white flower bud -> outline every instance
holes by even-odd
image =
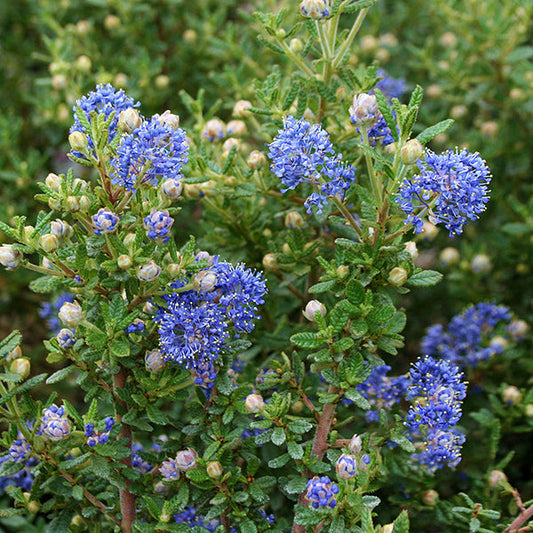
[[[258,413],[265,409],[265,402],[260,394],[249,394],[245,400],[245,406],[246,410],[250,413]]]
[[[262,261],[263,267],[267,270],[274,271],[278,269],[278,265],[277,261],[276,254],[272,253],[269,253],[264,256]]]
[[[114,15],[110,14],[104,20],[104,26],[108,31],[112,31],[117,29],[121,26],[121,22],[120,18]]]
[[[60,242],[56,235],[49,233],[51,234],[46,234],[40,237],[39,242],[40,246],[45,252],[50,253],[56,251],[59,247]]]
[[[348,446],[349,449],[352,454],[357,455],[361,452],[362,448],[362,440],[360,436],[356,434],[355,434],[350,441],[349,445]]]
[[[506,482],[508,478],[507,477],[504,472],[498,470],[494,470],[490,472],[488,480],[490,488],[497,488],[501,481]]]
[[[14,249],[12,245],[2,245],[0,248],[0,264],[8,270],[16,270],[19,266],[22,258],[22,254]]]
[[[233,115],[239,118],[243,118],[249,113],[249,109],[253,106],[252,105],[249,101],[245,100],[240,100],[236,102],[236,103],[233,110]]]
[[[432,489],[425,491],[422,496],[422,501],[428,506],[433,507],[438,503],[439,499],[439,493],[436,491]]]
[[[24,379],[28,377],[30,373],[31,367],[31,362],[27,359],[22,358],[18,358],[11,362],[10,368],[10,372],[18,375]]]
[[[80,305],[76,302],[65,302],[62,306],[58,313],[58,317],[65,326],[73,328],[77,327],[81,323],[85,316]]]
[[[218,118],[214,118],[206,122],[203,132],[203,136],[208,140],[212,142],[220,140],[224,137],[226,132],[226,128],[224,122]]]
[[[117,259],[117,263],[119,268],[125,270],[129,269],[132,266],[133,262],[132,258],[125,254],[121,254]]]
[[[512,320],[507,327],[507,330],[511,337],[515,341],[520,341],[524,339],[527,334],[529,330],[529,325],[525,321],[521,320]]]
[[[152,260],[139,266],[137,270],[137,276],[140,281],[150,282],[154,280],[159,276],[161,272],[161,268]]]
[[[411,255],[411,256],[414,260],[418,257],[419,253],[417,247],[416,242],[412,241],[408,241],[404,243],[406,251]]]
[[[206,270],[200,272],[195,275],[192,281],[193,287],[195,291],[200,292],[208,292],[213,291],[216,286],[218,279],[216,273],[210,270]]]
[[[484,254],[476,254],[472,259],[471,264],[471,268],[472,272],[477,273],[484,273],[489,272],[492,268],[492,264],[490,259],[488,255]]]
[[[183,33],[183,37],[184,41],[190,44],[194,43],[197,39],[198,35],[196,31],[192,29],[188,29]]]
[[[263,167],[267,164],[267,159],[265,155],[261,152],[257,150],[253,150],[250,154],[247,160],[247,164],[251,170],[255,170]]]
[[[237,153],[241,147],[241,143],[238,139],[231,137],[226,140],[223,144],[222,148],[223,152],[223,157],[228,157],[233,147],[237,147],[236,148]]]
[[[440,262],[442,266],[450,266],[455,264],[459,261],[460,257],[459,251],[453,247],[446,247],[441,251],[440,256]]]
[[[442,34],[440,38],[440,43],[443,48],[452,48],[456,46],[457,44],[457,38],[454,33],[450,32],[445,32],[447,33]]]
[[[178,179],[170,178],[162,182],[160,190],[162,195],[172,200],[177,200],[180,196],[183,190],[183,184]]]
[[[131,133],[142,125],[142,119],[138,111],[131,107],[120,112],[118,123],[118,128],[122,131],[127,133]]]
[[[73,196],[69,196],[65,199],[64,206],[65,204],[65,209],[69,212],[75,212],[80,210],[80,202],[77,197]]]
[[[297,228],[301,228],[304,224],[304,220],[302,216],[299,212],[295,211],[290,211],[285,217],[285,226],[288,228],[292,229]]]
[[[85,55],[80,55],[76,60],[75,65],[77,69],[83,72],[88,72],[90,71],[92,66],[92,62],[90,58],[89,57]]]
[[[408,275],[407,271],[401,267],[394,267],[390,272],[388,277],[388,281],[394,286],[398,287],[403,285],[407,281]]]
[[[296,54],[300,54],[302,52],[303,48],[303,44],[301,40],[297,38],[292,38],[289,44],[289,47],[292,52]]]
[[[178,115],[174,114],[169,110],[167,110],[158,117],[159,122],[176,130],[179,128],[180,118]]]
[[[181,471],[186,472],[195,468],[198,455],[195,450],[191,448],[187,448],[186,450],[183,450],[177,453],[175,461],[177,466]]]
[[[70,133],[68,138],[71,148],[76,151],[83,152],[87,149],[88,143],[88,139],[86,135],[82,132],[78,131],[74,131]]]
[[[522,398],[522,394],[519,389],[515,386],[509,386],[504,389],[502,396],[502,400],[506,403],[510,405],[515,405],[521,402]]]
[[[155,79],[155,84],[156,88],[162,90],[168,88],[170,81],[169,77],[168,76],[164,74],[159,74]]]
[[[57,220],[51,222],[50,225],[51,226],[50,233],[54,235],[60,239],[66,239],[70,238],[73,234],[73,228],[65,221],[59,219],[55,219]]]
[[[312,322],[316,321],[315,317],[318,312],[325,318],[327,311],[325,305],[320,302],[316,300],[310,300],[307,304],[303,313],[304,317],[308,320]]]
[[[223,468],[220,462],[216,461],[210,461],[207,465],[206,469],[207,473],[210,478],[215,479],[219,478],[222,474],[223,472]]]
[[[404,165],[411,165],[415,164],[418,160],[424,153],[424,148],[422,144],[416,139],[411,139],[403,146],[400,152],[401,160]]]
[[[241,120],[231,120],[227,125],[227,133],[231,136],[240,137],[246,134],[247,130],[246,124]]]
[[[49,173],[45,179],[45,184],[50,188],[56,192],[60,192],[63,179],[57,175],[53,173]]]
[[[350,118],[353,123],[357,125],[370,125],[377,121],[380,115],[380,113],[377,102],[376,96],[365,93],[362,93],[354,96],[353,103],[349,110],[350,114]]]
[[[147,371],[155,373],[162,371],[165,367],[166,363],[159,349],[154,349],[154,350],[147,352],[145,356],[145,366]]]

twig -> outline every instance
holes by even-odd
[[[527,531],[527,529],[519,529],[521,525],[533,516],[533,504],[528,508],[523,510],[519,515],[503,533],[516,533],[519,531]]]

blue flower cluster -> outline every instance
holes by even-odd
[[[489,198],[488,184],[491,180],[490,170],[478,153],[471,153],[466,150],[456,151],[449,150],[440,155],[428,150],[424,158],[418,161],[420,173],[404,180],[400,186],[397,199],[401,209],[409,216],[403,221],[407,224],[413,224],[415,233],[420,233],[423,228],[423,216],[428,214],[431,222],[436,224],[443,223],[448,230],[450,237],[461,234],[465,223],[478,218],[478,214],[484,211]]]
[[[75,334],[73,330],[68,328],[63,328],[57,333],[56,338],[60,348],[64,349],[68,348],[75,344],[76,339]]]
[[[129,334],[141,332],[145,330],[145,324],[142,320],[137,318],[129,325],[125,328],[124,329],[125,333],[129,333]]]
[[[205,517],[198,514],[196,507],[188,506],[184,511],[178,514],[174,515],[175,522],[179,524],[184,524],[193,527],[201,527],[210,532],[214,532],[218,525],[222,524],[219,519],[213,519],[207,522],[205,521]]]
[[[317,509],[319,507],[328,507],[333,508],[337,505],[336,494],[338,494],[339,490],[338,486],[329,479],[326,475],[321,477],[315,476],[307,482],[307,491],[306,496],[313,508]]]
[[[57,315],[63,304],[67,302],[73,303],[74,299],[74,295],[67,293],[61,293],[51,302],[43,302],[39,311],[40,318],[46,320],[47,327],[54,335],[58,334],[61,329],[61,323]]]
[[[31,456],[22,469],[16,473],[9,476],[0,477],[0,494],[4,491],[7,486],[19,487],[24,491],[30,491],[33,484],[34,478],[32,472],[34,466],[38,464],[38,461]],[[10,460],[10,454],[0,457],[0,467],[5,462]]]
[[[406,416],[405,424],[409,429],[413,439],[423,439],[425,448],[422,452],[413,454],[413,458],[426,466],[432,471],[443,467],[446,463],[451,467],[455,466],[461,461],[460,448],[465,439],[454,427],[462,416],[461,404],[466,395],[466,384],[462,379],[463,375],[455,365],[446,360],[436,360],[426,355],[411,366],[410,375],[411,384],[409,388],[407,397],[411,402],[411,407]]]
[[[468,367],[474,367],[497,353],[501,353],[503,349],[502,343],[491,343],[490,335],[500,323],[507,323],[512,319],[508,307],[491,303],[479,303],[468,308],[464,312],[453,317],[446,328],[441,323],[429,327],[421,343],[422,353],[448,360],[461,368]]]
[[[312,213],[311,205],[317,206],[317,213],[321,213],[329,198],[339,195],[342,199],[346,192],[355,181],[355,167],[343,164],[341,154],[335,154],[328,132],[323,129],[320,124],[312,125],[304,119],[296,120],[292,115],[284,118],[284,127],[269,145],[270,150],[268,156],[272,161],[271,170],[281,181],[284,186],[283,192],[294,189],[301,183],[310,183],[319,190],[314,192],[306,199],[305,204],[308,213]]]
[[[142,458],[138,453],[144,449],[142,445],[135,442],[132,446],[132,468],[136,469],[139,473],[144,474],[151,471],[153,467],[150,463]]]
[[[113,112],[114,114],[108,129],[109,133],[108,141],[111,142],[115,136],[120,113],[126,109],[138,107],[140,103],[127,96],[123,90],[117,90],[110,84],[101,84],[96,86],[96,90],[76,101],[73,111],[76,112],[77,108],[80,108],[89,122],[92,123],[91,113],[104,114],[107,121]],[[71,127],[69,133],[76,131],[83,132],[87,137],[90,150],[94,150],[94,142],[91,136],[91,131],[86,131],[75,112],[74,117],[74,123]],[[75,156],[83,157],[83,154],[74,151]]]
[[[105,427],[104,431],[95,431],[95,426],[91,423],[86,424],[85,429],[85,435],[87,438],[87,446],[94,447],[98,444],[104,444],[108,442],[110,433],[115,423],[114,417],[106,417],[104,421]]]
[[[241,264],[236,266],[213,258],[209,269],[198,274],[209,273],[202,276],[204,282],[209,279],[209,283],[199,283],[196,289],[166,295],[167,306],[159,308],[155,321],[159,324],[160,348],[165,360],[175,360],[189,369],[195,370],[202,376],[213,371],[210,365],[218,356],[230,336],[229,327],[234,326],[234,336],[238,337],[243,332],[250,332],[254,327],[254,320],[258,318],[258,305],[264,303],[263,297],[266,291],[265,281],[262,274],[246,268]],[[171,288],[178,289],[190,284],[194,286],[190,279],[181,279],[171,284]]]
[[[100,208],[96,214],[94,215],[92,219],[94,227],[94,232],[96,235],[100,235],[114,232],[117,228],[117,226],[120,220],[120,216],[114,213],[108,208]]]
[[[19,433],[19,438],[12,443],[9,449],[9,455],[11,459],[15,462],[20,462],[24,463],[28,461],[31,451],[31,447],[27,440]]]
[[[131,192],[135,192],[137,185],[148,183],[156,187],[161,179],[177,179],[181,177],[181,170],[188,160],[188,144],[185,133],[181,128],[175,128],[168,124],[157,115],[149,121],[143,122],[141,126],[131,133],[124,136],[117,150],[117,156],[110,162],[113,168],[112,177],[112,183],[116,184]]]
[[[386,375],[392,368],[387,365],[382,365],[373,368],[371,373],[366,381],[357,386],[357,390],[364,396],[375,409],[367,411],[365,415],[367,422],[375,421],[379,421],[379,410],[384,409],[389,410],[394,404],[398,403],[404,398],[409,386],[409,379],[406,375],[395,377],[390,377]]]
[[[44,435],[51,440],[58,441],[69,437],[71,430],[70,423],[65,414],[64,406],[59,407],[53,404],[48,408],[43,409],[41,425],[37,433],[39,435]]]
[[[174,222],[174,218],[170,217],[168,211],[164,210],[164,211],[153,210],[150,214],[144,218],[144,226],[148,238],[164,243],[168,242],[170,234],[170,230]]]
[[[377,83],[375,87],[381,91],[385,97],[387,97],[390,101],[394,98],[400,98],[404,94],[407,89],[406,81],[402,78],[394,78],[388,75],[384,69],[379,68],[377,72],[377,76],[381,78]],[[374,93],[370,90],[370,94]]]

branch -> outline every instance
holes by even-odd
[[[519,531],[524,531],[524,529],[520,530],[519,529],[521,525],[533,516],[533,504],[528,508],[523,510],[507,529],[505,529],[504,533],[515,533]]]

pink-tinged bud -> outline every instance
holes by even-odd
[[[440,258],[440,262],[442,266],[450,266],[455,264],[459,262],[460,257],[460,253],[456,248],[452,247],[445,247],[441,252],[439,258]]]
[[[169,110],[167,110],[158,117],[159,122],[176,130],[179,128],[180,118],[178,115],[174,114]]]
[[[222,474],[223,472],[223,468],[220,462],[216,461],[210,461],[207,465],[206,469],[207,473],[210,478],[215,479],[219,478]]]
[[[18,358],[11,362],[10,369],[10,373],[16,374],[24,379],[28,377],[30,373],[31,367],[31,362],[27,359],[22,358]]]
[[[265,402],[260,394],[253,393],[248,395],[245,400],[245,406],[246,410],[250,413],[258,413],[264,410],[265,406]]]
[[[69,143],[72,149],[76,151],[83,152],[87,149],[88,145],[88,139],[86,135],[82,132],[78,131],[74,131],[68,136]]]
[[[264,256],[262,261],[263,267],[267,270],[274,271],[278,269],[278,264],[276,256],[277,255],[273,253],[269,253]]]
[[[525,321],[521,320],[512,320],[506,328],[511,337],[515,341],[519,341],[523,340],[526,336],[529,330],[529,325]]]
[[[49,173],[45,179],[45,184],[50,188],[56,192],[60,192],[63,179],[57,175],[53,173]]]
[[[154,350],[147,352],[145,356],[145,366],[147,371],[154,373],[160,372],[165,369],[166,363],[159,349],[154,349]]]
[[[440,43],[443,48],[452,48],[456,46],[458,41],[457,42],[457,38],[455,34],[451,32],[447,32],[443,34],[442,34],[440,38]]]
[[[0,248],[0,264],[8,270],[15,270],[19,267],[22,258],[22,254],[18,251],[14,249],[12,245],[2,245]]]
[[[433,507],[438,503],[439,499],[439,493],[432,489],[424,492],[422,496],[422,501],[423,501],[425,505]]]
[[[390,33],[386,33],[382,35],[381,35],[379,39],[380,44],[383,46],[390,47],[394,47],[398,45],[398,40],[394,34]]]
[[[404,165],[411,165],[415,164],[418,160],[424,153],[424,148],[422,144],[416,139],[411,139],[403,146],[400,152],[401,160]]]
[[[361,38],[360,45],[362,50],[365,51],[372,51],[376,49],[379,45],[379,41],[378,40],[375,36],[371,35],[366,35]]]
[[[142,125],[142,119],[139,113],[136,109],[132,108],[128,108],[120,112],[118,123],[118,128],[122,131],[126,133],[131,133]]]
[[[22,357],[22,350],[20,346],[17,346],[8,354],[6,359],[8,362],[16,359]]]
[[[450,116],[455,120],[462,118],[466,115],[467,115],[468,111],[467,107],[463,105],[454,105],[450,110]]]
[[[58,313],[58,317],[65,326],[73,328],[77,327],[81,323],[85,317],[84,313],[80,305],[76,302],[65,302],[62,306]]]
[[[252,106],[252,105],[249,101],[245,100],[240,100],[236,102],[236,103],[233,110],[233,115],[239,118],[243,118],[249,114],[249,110]]]
[[[502,396],[502,400],[506,403],[510,405],[515,405],[520,403],[522,399],[522,394],[519,389],[515,386],[509,386],[504,389]]]
[[[241,120],[233,120],[227,123],[227,131],[228,135],[237,137],[241,137],[247,133],[247,128],[245,123]]]
[[[131,257],[127,255],[123,254],[118,257],[117,260],[118,267],[123,270],[127,270],[128,269],[133,265],[133,261]]]
[[[318,312],[323,317],[326,317],[327,311],[325,305],[320,302],[316,300],[310,300],[307,304],[303,313],[304,317],[308,320],[312,322],[316,322],[316,316]]]
[[[489,486],[492,488],[497,488],[500,483],[502,482],[506,482],[509,480],[508,479],[504,472],[498,470],[494,470],[490,472],[488,480]]]
[[[360,453],[362,449],[362,440],[360,436],[358,435],[354,435],[350,441],[349,445],[348,446],[349,449],[352,454],[356,455]]]
[[[217,276],[214,271],[209,270],[205,270],[200,272],[195,275],[192,281],[193,287],[195,291],[200,292],[208,292],[212,291],[216,287],[218,280]]]
[[[137,276],[140,281],[149,282],[153,281],[159,276],[161,272],[161,268],[152,260],[139,266],[137,270]]]
[[[494,137],[498,134],[499,128],[498,124],[494,121],[488,121],[483,123],[482,123],[480,128],[481,130],[482,135],[486,137]]]
[[[354,477],[357,473],[357,458],[353,455],[342,454],[339,458],[336,463],[336,472],[339,479],[350,479]]]
[[[257,150],[253,150],[250,154],[247,160],[247,164],[250,169],[256,170],[265,166],[267,162],[266,156],[261,152]]]
[[[401,267],[394,267],[390,272],[388,277],[388,281],[394,286],[398,287],[403,285],[407,281],[408,275],[407,271]]]
[[[485,273],[489,272],[492,268],[492,264],[489,256],[485,254],[476,254],[472,259],[471,264],[471,268],[472,272],[477,273]]]
[[[436,99],[442,96],[442,89],[439,85],[435,84],[431,84],[433,85],[428,86],[426,90],[426,93],[428,97],[432,99]]]
[[[186,472],[195,468],[198,456],[195,450],[191,448],[187,448],[186,450],[179,451],[176,456],[175,462],[179,470]]]
[[[212,142],[220,140],[224,137],[226,132],[226,128],[224,122],[217,118],[215,118],[210,120],[206,123],[203,131],[203,135],[208,141]]]
[[[285,217],[285,226],[290,229],[301,228],[305,224],[304,220],[302,216],[299,212],[295,211],[290,211]]]
[[[56,251],[59,247],[59,240],[57,236],[53,234],[45,234],[39,238],[39,243],[41,247],[45,252],[50,253]]]
[[[183,190],[183,184],[178,179],[170,178],[162,182],[160,190],[162,195],[172,200],[177,200],[180,196]]]
[[[362,93],[354,96],[353,103],[349,110],[352,123],[359,125],[370,125],[377,121],[381,114],[378,107],[376,96],[365,93]]]

